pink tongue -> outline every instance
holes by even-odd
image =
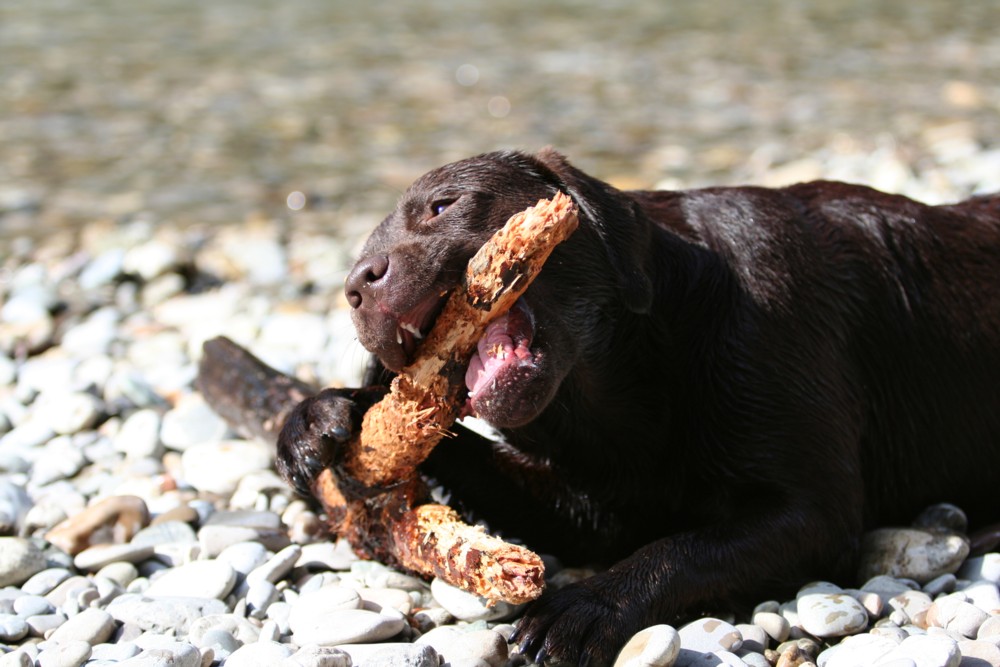
[[[471,397],[474,397],[485,388],[502,368],[531,360],[532,356],[529,348],[531,328],[527,314],[519,307],[515,306],[507,313],[491,323],[477,345],[477,354],[473,356],[465,377],[465,381]]]

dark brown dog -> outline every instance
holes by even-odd
[[[499,429],[504,441],[497,444],[466,431],[437,448],[423,470],[452,491],[452,503],[487,521],[492,529],[569,562],[604,563],[612,567],[585,581],[550,593],[528,608],[515,637],[525,653],[605,663],[632,633],[694,607],[747,600],[820,577],[850,582],[859,539],[865,527],[909,520],[927,504],[948,500],[966,509],[973,521],[996,518],[996,484],[1000,479],[1000,194],[936,208],[855,185],[819,181],[780,189],[718,188],[680,192],[623,192],[579,171],[552,150],[535,155],[497,152],[448,165],[420,177],[372,235],[345,286],[360,340],[390,372],[402,367],[475,250],[511,215],[562,189],[580,207],[580,230],[557,250],[513,313],[491,326],[467,377],[470,409]],[[361,409],[345,392],[327,392],[293,416],[279,444],[280,467],[301,489],[335,454],[335,441],[349,436]]]

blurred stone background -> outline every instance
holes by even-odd
[[[441,163],[500,147],[535,149],[551,143],[588,171],[625,187],[682,186],[751,181],[772,184],[823,176],[862,180],[934,201],[1000,185],[1000,7],[995,0],[779,0],[679,2],[610,2],[606,0],[365,2],[350,0],[91,0],[8,0],[0,5],[0,253],[13,242],[100,221],[106,224],[234,225],[253,217],[307,222],[353,238],[378,222],[412,178]]]

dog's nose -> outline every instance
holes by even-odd
[[[346,297],[350,306],[354,309],[359,309],[366,298],[370,297],[374,298],[380,286],[380,282],[388,275],[390,264],[389,257],[384,255],[375,255],[361,260],[356,264],[347,277],[345,284]]]

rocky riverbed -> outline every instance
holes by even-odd
[[[238,227],[152,226],[148,222],[108,223],[8,242],[0,269],[0,525],[5,535],[0,544],[0,665],[363,665],[524,665],[506,641],[520,610],[503,606],[493,608],[440,582],[425,582],[356,557],[324,532],[322,519],[276,477],[270,447],[237,438],[191,388],[202,341],[222,333],[241,343],[276,367],[321,384],[356,385],[365,357],[354,336],[340,288],[357,236],[334,234],[306,214],[292,223],[260,219]],[[913,532],[884,534],[884,555],[858,582],[812,583],[795,600],[762,601],[752,616],[698,619],[681,627],[658,626],[640,633],[618,659],[621,665],[943,665],[1000,665],[1000,554],[968,560],[961,511],[939,507]],[[930,147],[935,160],[912,164],[900,151],[851,152],[834,145],[761,177],[761,181],[839,175],[942,201],[1000,184],[1000,152],[956,131],[942,133]],[[553,586],[583,575],[552,564]],[[358,235],[372,219],[352,222]]]

